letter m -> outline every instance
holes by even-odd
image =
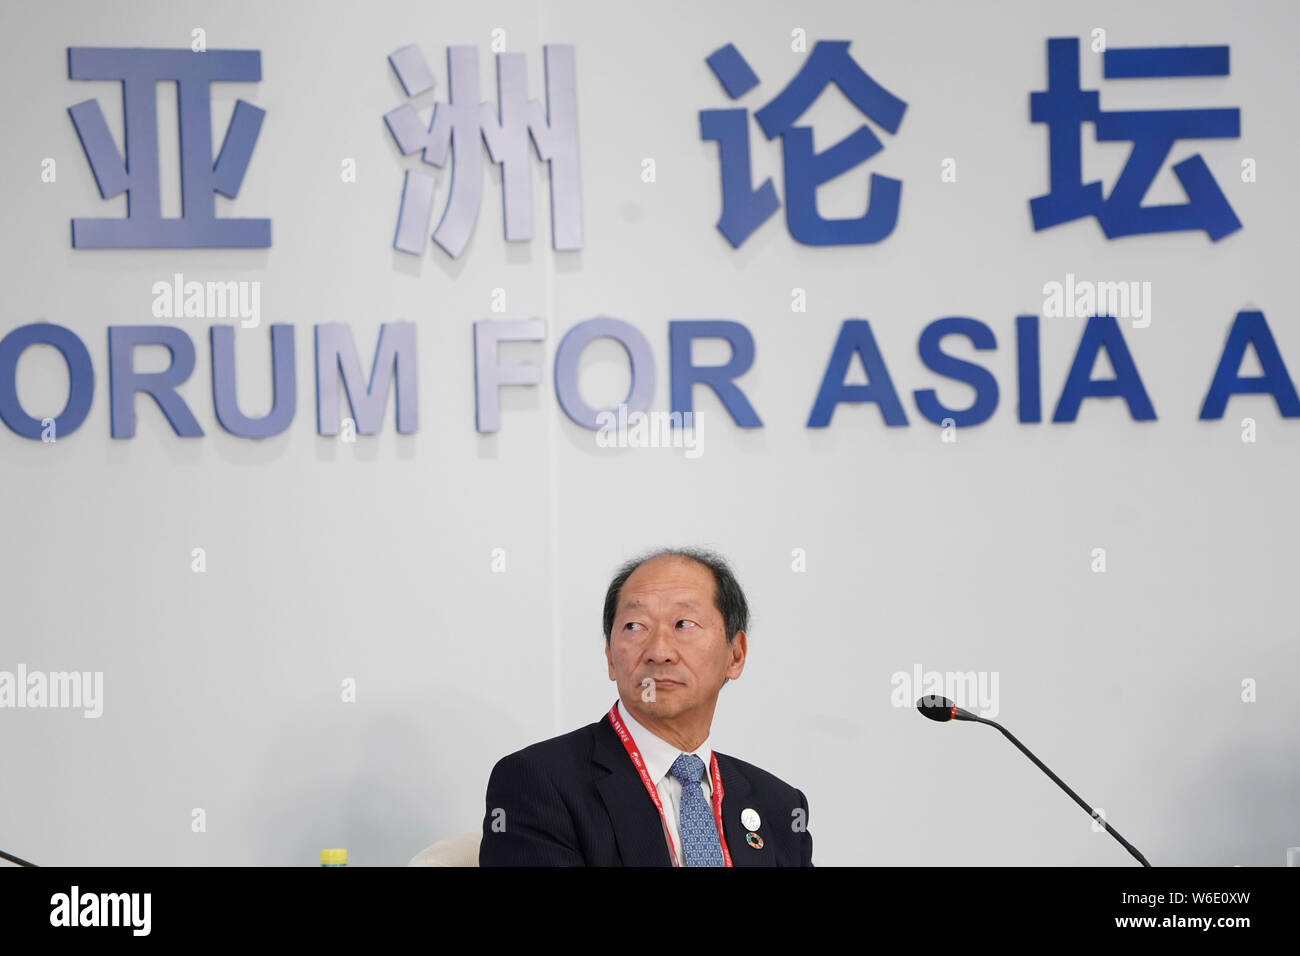
[[[318,435],[327,436],[338,435],[340,420],[339,387],[340,371],[357,432],[361,434],[376,434],[379,430],[391,385],[395,383],[396,424],[398,433],[414,433],[418,427],[417,377],[414,322],[382,323],[369,380],[364,378],[349,327],[342,323],[317,324],[315,331]]]

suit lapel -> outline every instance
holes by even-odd
[[[753,801],[753,789],[749,780],[731,758],[715,751],[723,788],[722,816],[725,840],[735,867],[753,867],[776,866],[775,849],[771,836],[772,826],[776,821],[770,820],[760,812],[761,820],[760,826],[756,832],[763,840],[763,847],[756,848],[746,841],[749,830],[741,823],[741,812],[746,809],[757,809]]]
[[[635,767],[606,716],[596,726],[592,761],[610,772],[595,783],[611,820],[620,856],[625,866],[672,866],[660,818]]]

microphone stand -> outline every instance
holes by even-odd
[[[994,721],[963,711],[960,717],[955,715],[955,719],[970,720],[991,726],[997,729],[1044,772],[1093,818],[1098,820],[1105,829],[1146,868],[1152,866],[1141,853],[1107,822],[1104,816],[1100,816],[1010,732]]]
[[[1,850],[0,851],[0,858],[11,862],[19,866],[36,867],[37,865]]]

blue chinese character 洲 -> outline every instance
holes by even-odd
[[[562,251],[581,249],[581,195],[579,178],[574,51],[571,45],[545,45],[546,106],[527,97],[524,55],[505,51],[497,54],[498,108],[481,101],[478,78],[478,54],[475,46],[452,46],[447,49],[448,99],[436,104],[427,129],[410,102],[385,113],[385,121],[403,156],[420,152],[424,163],[442,168],[450,161],[453,171],[447,202],[432,238],[450,257],[457,257],[465,250],[476,221],[481,198],[483,174],[479,138],[486,144],[492,161],[501,165],[505,239],[525,242],[532,238],[532,188],[529,155],[530,137],[539,158],[549,164],[553,248]],[[435,180],[431,173],[411,168],[406,173],[394,245],[400,251],[418,255],[425,249],[435,196]],[[389,55],[389,62],[408,96],[415,97],[432,89],[436,81],[419,47],[411,44]]]

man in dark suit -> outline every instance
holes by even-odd
[[[672,548],[629,561],[616,574],[607,591],[603,620],[609,677],[618,685],[618,699],[605,717],[575,731],[529,746],[496,762],[489,779],[479,861],[481,866],[812,866],[812,844],[805,795],[763,769],[710,749],[709,732],[721,687],[742,674],[747,650],[748,609],[743,593],[725,561],[710,551]]]

